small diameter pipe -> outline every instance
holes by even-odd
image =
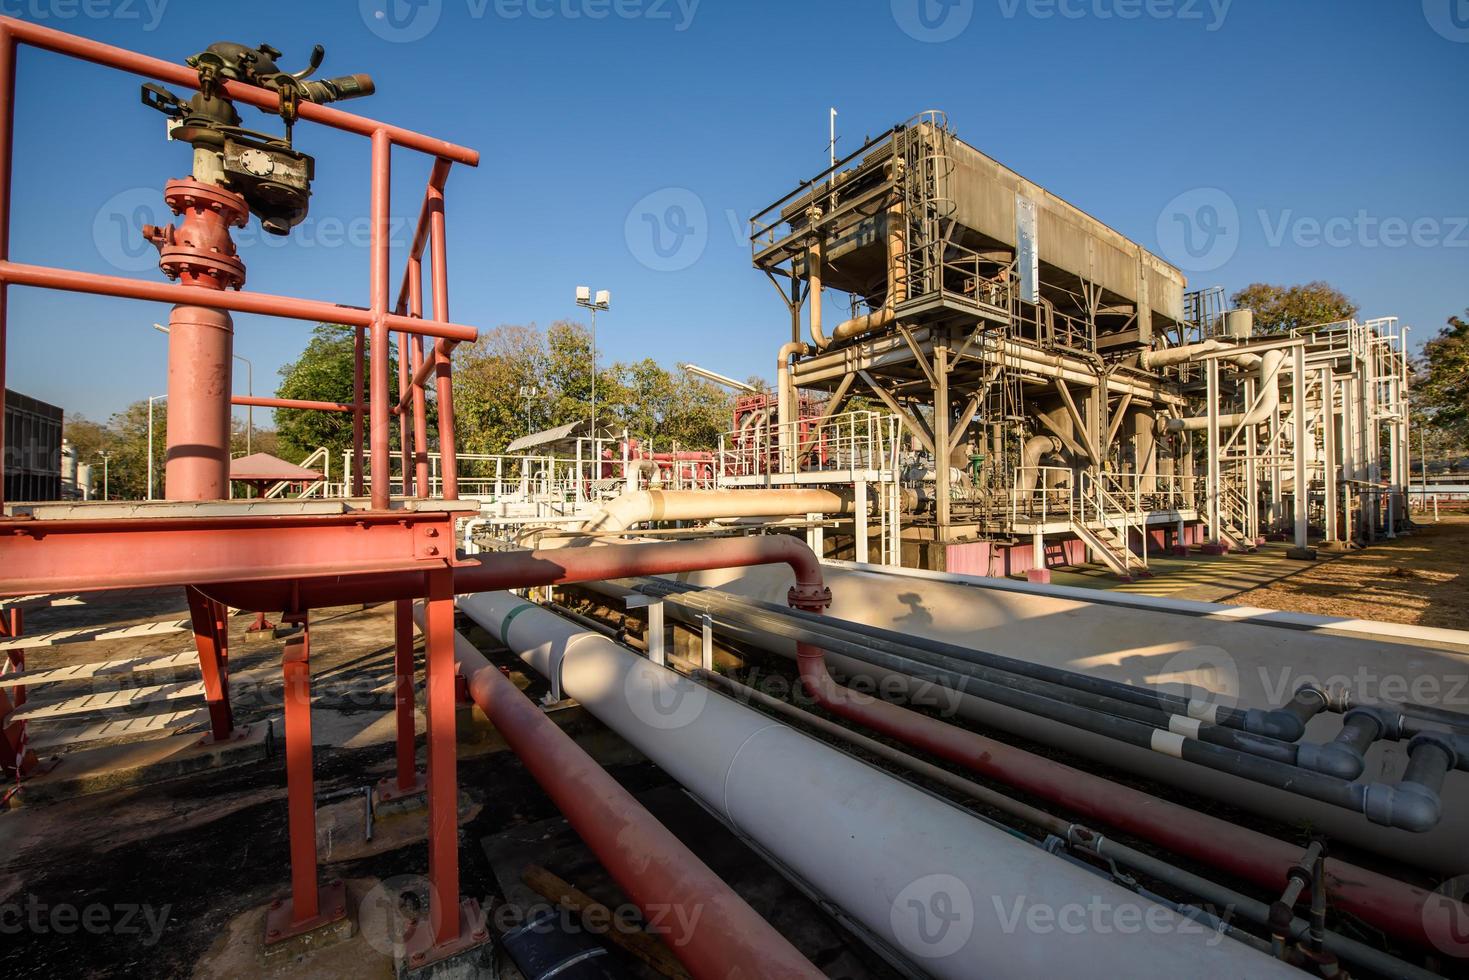
[[[879,716],[875,725],[863,720],[862,708],[854,706],[858,721],[918,748],[1180,854],[1224,870],[1269,889],[1283,888],[1300,851],[1287,843],[981,735],[878,701],[864,698]],[[1433,937],[1450,936],[1455,915],[1469,914],[1419,887],[1328,857],[1326,885],[1338,907],[1385,931],[1423,946],[1432,946]]]
[[[786,718],[840,740],[948,788],[973,801],[1002,812],[1065,841],[1079,849],[1136,870],[1261,925],[1269,924],[1269,906],[1217,883],[1198,876],[1015,799],[714,672],[695,669],[691,676],[724,690],[738,701],[756,704]],[[1326,950],[1384,976],[1436,980],[1437,976],[1372,947],[1333,932],[1326,933]],[[1290,937],[1300,940],[1310,927],[1303,918],[1293,918]]]
[[[697,924],[682,942],[669,943],[670,950],[697,978],[822,977],[819,971],[572,740],[456,630],[454,637],[456,663],[473,699],[617,883],[649,918],[692,904],[698,907]],[[414,604],[414,619],[423,630],[423,606]]]
[[[830,622],[819,628],[793,623],[787,618],[757,611],[740,612],[736,601],[707,597],[708,604],[751,625],[802,643],[812,644],[971,695],[1116,740],[1361,813],[1376,823],[1419,832],[1431,829],[1442,815],[1438,790],[1444,774],[1433,777],[1433,767],[1420,768],[1427,778],[1416,778],[1412,767],[1400,785],[1357,783],[1294,765],[1295,746],[1155,711],[1091,699],[1025,679],[957,672],[951,659],[939,667],[922,664],[905,655],[901,644],[886,643],[879,650],[875,641],[857,643],[840,636]],[[1412,748],[1412,757],[1445,758],[1452,766],[1453,754],[1440,744],[1420,743]]]

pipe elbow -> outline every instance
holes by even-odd
[[[1438,794],[1422,783],[1405,782],[1395,786],[1376,782],[1365,787],[1362,803],[1362,811],[1370,821],[1379,825],[1420,833],[1433,829],[1438,823],[1441,816],[1441,802]]]
[[[1309,743],[1298,746],[1296,761],[1299,766],[1336,777],[1350,782],[1360,777],[1365,768],[1365,758],[1349,747],[1336,742],[1322,744]]]

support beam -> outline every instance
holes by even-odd
[[[950,439],[950,422],[948,352],[947,346],[936,345],[934,351],[934,365],[937,381],[935,388],[933,444],[943,452],[935,452],[935,501],[939,541],[946,539],[951,522],[951,492],[949,443]]]
[[[882,400],[887,408],[901,419],[906,427],[917,437],[930,454],[936,455],[933,436],[923,424],[921,419],[916,417],[906,409],[866,371],[857,372],[870,389]]]
[[[1308,431],[1306,405],[1306,377],[1304,345],[1296,345],[1292,350],[1292,417],[1294,429],[1294,445],[1293,450],[1295,494],[1294,499],[1294,546],[1289,556],[1304,559],[1314,558],[1315,554],[1308,548],[1308,507],[1309,499],[1306,468]]]
[[[228,687],[227,637],[221,636],[222,629],[227,629],[227,621],[221,614],[217,604],[193,587],[186,587],[186,594],[211,723],[211,738],[215,743],[228,740],[234,729]]]

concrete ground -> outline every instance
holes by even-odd
[[[1302,571],[1305,566],[1303,562],[1285,557],[1290,544],[1268,542],[1253,553],[1233,553],[1221,556],[1193,553],[1186,557],[1167,555],[1149,556],[1148,569],[1154,574],[1128,582],[1122,581],[1104,565],[1086,565],[1052,570],[1052,584],[1199,601],[1221,601],[1229,596]]]

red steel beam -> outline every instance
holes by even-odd
[[[0,28],[18,41],[61,54],[187,88],[199,89],[198,73],[188,67],[9,17],[0,17]],[[382,130],[394,144],[472,166],[478,166],[479,154],[475,150],[337,109],[303,101],[298,108],[299,118],[366,137]],[[226,96],[235,102],[249,104],[270,112],[279,112],[279,95],[269,90],[233,81],[224,81],[223,86]]]
[[[370,327],[374,317],[370,310],[320,301],[243,291],[222,291],[193,286],[141,280],[4,261],[0,261],[0,282],[11,284],[172,304],[187,304],[261,315],[316,322],[340,323],[351,326]],[[389,329],[461,341],[473,341],[477,336],[476,328],[466,325],[411,318],[389,314],[385,317]]]
[[[354,331],[353,362],[354,369],[353,380],[352,460],[351,494],[355,497],[362,497],[364,490],[364,367],[365,343],[364,326],[358,325]]]
[[[400,599],[395,604],[395,626],[394,687],[396,738],[396,791],[405,795],[419,788],[416,767],[415,746],[416,728],[415,705],[415,673],[412,604],[410,599]]]
[[[285,643],[282,656],[285,745],[285,758],[288,786],[288,815],[290,864],[292,888],[290,921],[294,924],[310,921],[319,915],[315,805],[311,726],[309,648],[309,623],[304,612],[300,620],[300,631]]]
[[[426,603],[425,696],[427,723],[427,789],[429,832],[429,874],[435,922],[435,945],[444,945],[460,937],[457,807],[456,721],[454,643],[454,579],[448,567],[428,574],[428,594]]]
[[[0,210],[0,263],[9,260],[10,198],[12,171],[16,44],[6,19],[0,22]],[[8,308],[8,284],[0,280],[0,420],[4,420]],[[0,507],[5,503],[4,478],[5,465],[8,453],[5,443],[5,426],[0,423]]]
[[[421,571],[452,559],[453,513],[433,511],[357,512],[335,514],[221,517],[143,517],[112,519],[40,520],[22,518],[0,521],[0,596],[148,586],[184,586],[218,582],[328,578],[351,593],[353,576],[398,572],[406,574],[412,583],[390,598],[422,595]],[[263,611],[317,607],[321,604],[294,602],[291,584],[285,583],[278,602]]]

